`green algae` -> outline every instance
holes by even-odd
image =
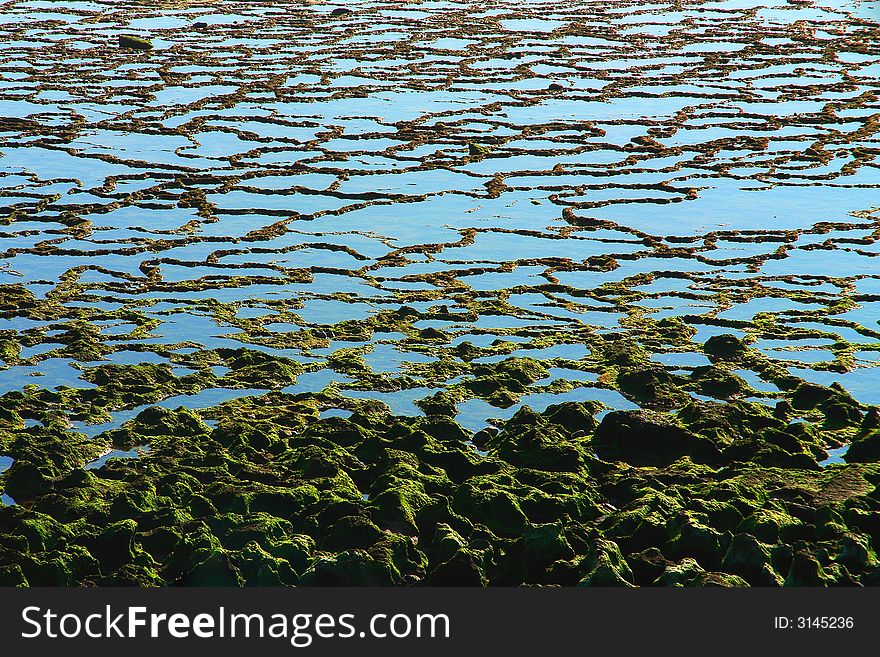
[[[138,50],[153,50],[153,43],[148,39],[143,38],[130,35],[120,35],[118,39],[119,47],[124,48]]]
[[[121,427],[92,440],[75,432],[22,427],[11,414],[2,449],[15,460],[0,483],[19,503],[0,509],[0,572],[11,585],[133,584],[138,586],[191,585],[448,585],[719,586],[871,583],[880,573],[873,546],[880,535],[880,508],[874,483],[880,481],[880,466],[873,463],[817,467],[827,429],[824,422],[794,431],[759,403],[741,401],[731,404],[691,402],[674,415],[661,411],[613,412],[596,421],[601,404],[565,402],[537,414],[526,406],[481,443],[487,454],[480,457],[468,445],[476,436],[445,416],[401,418],[366,402],[349,418],[320,419],[316,412],[323,396],[273,393],[226,403],[208,413],[217,419],[210,427],[193,411],[147,408]],[[79,469],[109,442],[118,445],[151,444],[151,451],[89,471]],[[528,360],[495,364],[505,378],[537,376]],[[247,350],[223,357],[244,369],[255,366]],[[768,439],[768,430],[787,437]]]
[[[3,273],[28,281],[0,285],[0,360],[0,377],[36,376],[0,396],[0,454],[14,459],[0,485],[17,503],[0,509],[0,583],[7,585],[566,585],[832,585],[880,583],[875,548],[880,537],[878,415],[838,385],[818,385],[814,375],[860,373],[867,378],[880,331],[854,312],[877,301],[872,275],[768,274],[764,266],[815,254],[876,257],[877,212],[854,213],[845,220],[667,235],[677,222],[646,231],[601,217],[619,202],[689,208],[720,181],[742,181],[747,189],[847,185],[873,167],[874,95],[854,91],[874,82],[849,56],[868,52],[877,26],[862,19],[824,24],[819,37],[786,22],[757,28],[754,14],[726,8],[722,20],[696,18],[670,38],[651,39],[609,19],[606,11],[560,3],[552,8],[566,23],[544,42],[555,64],[584,76],[596,56],[604,59],[589,95],[520,64],[496,71],[502,87],[460,107],[426,112],[415,120],[377,120],[374,133],[350,134],[332,118],[312,115],[321,102],[367,98],[390,81],[399,89],[455,94],[472,86],[476,64],[516,56],[463,12],[427,13],[418,32],[478,36],[460,51],[418,41],[348,46],[364,84],[337,87],[322,62],[338,49],[336,26],[375,26],[359,9],[311,13],[305,7],[190,35],[157,30],[175,45],[151,53],[156,79],[116,66],[139,55],[90,48],[71,87],[50,60],[66,48],[22,52],[28,83],[10,82],[9,98],[46,106],[29,118],[1,119],[4,151],[32,148],[75,156],[83,177],[93,163],[117,167],[93,184],[28,175],[3,190],[19,198],[3,212]],[[700,103],[749,102],[755,88],[777,99],[731,123],[727,113],[698,103],[659,119],[536,119],[523,126],[506,113],[540,108],[548,93],[609,107],[631,97],[675,99],[677,86],[699,88]],[[424,215],[425,230],[450,222],[449,236],[409,245],[379,219],[357,231],[345,226],[349,213],[417,208],[442,196],[470,201],[463,226],[455,212]],[[807,87],[760,86],[774,64],[816,67],[803,54],[812,53],[845,79]],[[92,148],[104,127],[132,137],[183,138],[187,145],[142,152]],[[389,192],[366,176],[468,176],[474,182],[426,193],[413,182]],[[681,55],[681,48],[708,37],[747,43],[742,59]],[[58,101],[69,122],[40,93],[82,86],[108,114],[93,120],[90,106]],[[486,401],[499,416],[475,433],[456,422],[462,407]],[[502,247],[477,258],[466,249],[499,235],[543,246],[528,253]],[[203,158],[194,149],[219,136],[238,139],[242,151]],[[151,450],[86,472],[81,467],[112,448],[136,450],[146,444]],[[309,40],[312,51],[290,58],[259,33]],[[393,415],[387,393],[411,393],[425,417]],[[153,15],[152,8],[122,2],[107,12],[109,24]],[[748,92],[717,88],[718,76],[733,67],[749,77]],[[309,105],[302,116],[256,112],[266,100]],[[144,407],[178,397],[195,398],[209,392],[204,409]],[[595,38],[624,49],[615,55],[553,41]],[[72,266],[56,274],[15,260],[19,256]],[[644,410],[567,399],[610,399],[613,391]],[[71,364],[76,382],[52,380],[56,360]],[[242,190],[255,195],[248,208],[228,207],[223,201]],[[196,101],[152,102],[174,89],[194,92]],[[517,220],[521,198],[551,213]],[[816,100],[825,109],[790,113],[785,103]],[[762,38],[791,35],[796,46],[768,49]],[[801,362],[815,344],[827,344],[828,360]],[[378,73],[372,66],[391,51],[404,61]],[[296,182],[299,175],[330,176],[326,189]],[[147,51],[151,42],[121,35],[120,47]],[[753,302],[787,309],[730,315]],[[845,463],[822,466],[830,451],[846,445]],[[333,304],[335,319],[323,321],[310,302]],[[704,129],[727,134],[666,145]],[[290,83],[286,72],[316,76],[321,84]],[[272,176],[291,177],[282,190],[259,186]],[[170,208],[184,219],[161,228],[159,217]],[[540,17],[533,8],[499,8],[513,16]],[[206,53],[227,36],[222,64]],[[330,144],[336,138],[356,147],[351,159]],[[75,185],[68,196],[39,188],[48,184]],[[210,397],[235,391],[250,395],[220,404]],[[315,128],[314,138],[294,139],[284,132]],[[188,328],[192,318],[211,318],[210,330]],[[658,89],[631,95],[649,75]],[[532,396],[559,399],[540,412]],[[593,153],[613,161],[607,168],[590,164]],[[223,82],[237,89],[228,95],[209,88]],[[254,7],[232,1],[227,9],[249,13]],[[14,20],[3,36],[21,42]],[[378,29],[408,29],[406,18]],[[393,138],[398,146],[372,146],[378,138]],[[401,357],[381,363],[390,345]],[[174,152],[176,164],[150,160]]]

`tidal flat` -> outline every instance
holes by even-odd
[[[64,2],[0,0],[0,586],[872,586],[880,583],[880,317],[880,171],[880,3],[852,0],[515,1],[390,0],[314,1],[97,0]]]

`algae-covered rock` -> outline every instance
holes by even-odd
[[[240,386],[250,386],[264,388],[281,388],[294,384],[298,376],[302,371],[302,366],[295,361],[284,357],[267,354],[261,351],[244,348],[234,350],[230,349],[220,349],[217,353],[224,359],[231,371],[223,378]]]
[[[671,563],[661,552],[657,547],[651,547],[639,552],[635,552],[627,555],[627,561],[630,566],[634,576],[634,583],[638,586],[650,586],[657,580]]]
[[[598,455],[605,460],[622,460],[637,465],[669,464],[683,456],[688,456],[699,462],[716,462],[720,458],[721,452],[711,441],[689,431],[667,415],[645,411],[618,411],[607,414],[595,433],[592,444]]]
[[[858,425],[862,423],[862,416],[858,404],[845,389],[835,383],[828,387],[804,381],[799,384],[792,394],[791,403],[794,409],[810,411],[815,409],[821,411],[825,416],[824,428],[839,429],[851,425]]]
[[[241,574],[232,562],[228,554],[221,550],[214,550],[200,556],[199,562],[188,572],[183,575],[180,583],[186,586],[201,587],[235,587],[240,586],[244,583]]]
[[[363,550],[348,550],[337,554],[316,557],[311,567],[300,577],[300,585],[307,586],[390,586],[402,583],[395,576],[394,570],[388,564],[376,560]]]
[[[123,48],[139,50],[151,50],[153,46],[152,42],[147,39],[130,35],[120,35],[118,38],[119,47]]]
[[[0,312],[4,313],[19,312],[24,310],[31,309],[37,306],[37,300],[33,293],[26,286],[19,284],[2,284],[0,287]]]
[[[533,524],[522,537],[522,550],[523,582],[543,582],[546,578],[548,570],[558,561],[567,561],[573,559],[576,555],[566,536],[562,523]]]
[[[721,449],[736,443],[751,439],[765,429],[784,429],[786,425],[772,414],[765,405],[739,401],[724,403],[709,401],[692,400],[678,410],[677,417],[688,429],[709,439]],[[747,449],[744,453],[746,461],[754,452]]]
[[[740,576],[753,586],[781,586],[784,580],[773,568],[771,555],[768,548],[752,535],[742,533],[735,536],[731,542],[723,559],[722,571]]]
[[[564,402],[559,404],[551,404],[542,414],[545,419],[552,424],[558,424],[571,433],[579,432],[590,433],[599,425],[595,418],[595,413],[601,409],[597,404],[570,402]]]
[[[710,359],[718,361],[735,361],[743,357],[747,350],[745,344],[735,336],[730,334],[721,334],[709,338],[704,345],[704,350]]]
[[[742,533],[750,534],[764,543],[773,544],[777,543],[781,540],[789,540],[793,538],[798,530],[803,524],[800,520],[782,511],[767,509],[761,509],[744,519],[737,529]]]
[[[692,378],[702,395],[710,396],[721,399],[728,399],[747,393],[748,387],[744,379],[718,366],[704,366],[693,369]]]
[[[579,586],[619,586],[628,587],[633,586],[634,577],[631,569],[621,553],[617,544],[612,541],[598,539],[591,547],[581,564],[581,568],[585,573],[579,582]]]
[[[480,157],[484,157],[491,154],[492,150],[490,147],[483,145],[471,142],[467,143],[468,149],[468,153],[470,157],[475,158]]]
[[[237,565],[246,586],[293,586],[299,581],[296,572],[286,560],[272,555],[255,542],[250,542],[236,554]]]
[[[304,534],[293,534],[280,541],[276,542],[268,547],[267,551],[274,556],[280,559],[284,559],[296,574],[302,574],[308,567],[312,560],[315,550],[315,542],[312,537]]]
[[[458,552],[445,561],[431,568],[426,575],[424,582],[427,586],[444,587],[482,587],[487,585],[488,581],[485,574],[477,564],[473,557],[465,552]]]
[[[650,489],[643,489],[637,492],[636,498],[620,509],[607,515],[603,523],[605,535],[612,538],[628,552],[635,552],[666,544],[669,537],[667,526],[668,520],[682,511],[684,503],[679,497]]]
[[[706,389],[701,380],[727,381],[720,364],[687,379],[648,370],[656,403],[664,386],[689,398],[675,410],[610,411],[597,423],[601,403],[563,401],[537,413],[527,406],[474,435],[454,415],[394,416],[384,404],[326,393],[293,395],[277,392],[243,398],[203,411],[149,407],[96,440],[52,422],[28,423],[40,403],[60,404],[62,393],[16,393],[0,399],[0,443],[10,465],[0,483],[20,504],[0,508],[0,574],[9,585],[244,586],[352,585],[771,586],[786,583],[868,584],[880,580],[874,546],[880,537],[880,506],[873,492],[880,472],[871,462],[819,467],[830,446],[874,440],[870,418],[829,422],[833,403],[855,408],[845,392],[829,386],[781,417],[768,405],[745,399],[723,402],[691,399],[684,390]],[[84,375],[96,386],[89,405],[101,395],[120,408],[138,408],[145,399],[202,388],[204,379],[178,377],[165,365],[90,367]],[[445,392],[451,406],[476,391],[491,403],[512,402],[548,376],[548,367],[536,358],[509,358],[472,364],[473,382]],[[232,387],[255,385],[263,376],[271,387],[298,377],[301,365],[245,348],[213,351],[212,358],[230,367],[223,381]],[[595,351],[613,377],[647,359],[641,345],[601,337]],[[98,470],[81,468],[108,447],[151,446],[136,457],[115,459]],[[326,407],[351,409],[350,417],[320,417]],[[104,412],[92,404],[90,418]]]
[[[0,586],[4,587],[27,588],[29,584],[20,566],[15,564],[0,567]]]
[[[37,465],[28,461],[16,461],[5,475],[5,491],[16,499],[23,500],[31,499],[50,490],[52,485],[53,473],[48,467]]]
[[[719,531],[707,525],[708,519],[700,518],[698,514],[684,513],[672,520],[667,526],[671,536],[668,550],[673,556],[680,557],[690,556],[694,558],[700,563],[710,568],[720,567],[723,555],[727,549],[731,539],[728,533]]]
[[[318,546],[323,549],[334,552],[343,551],[348,548],[368,548],[377,542],[383,535],[381,530],[367,518],[360,516],[345,516],[332,525],[325,533]]]
[[[585,465],[585,454],[582,446],[526,407],[524,407],[509,422],[506,429],[487,441],[487,446],[496,456],[517,467],[560,472],[579,472]]]
[[[747,587],[748,583],[742,578],[736,575],[720,572],[704,572],[698,574],[688,582],[687,586],[737,588]]]
[[[432,586],[484,586],[489,582],[481,566],[482,559],[480,554],[469,546],[466,540],[447,523],[438,523],[428,552],[429,564],[425,583]]]
[[[834,398],[838,393],[834,390],[828,387],[813,383],[807,382],[801,382],[793,392],[791,401],[793,406],[797,409],[810,410]]]
[[[880,462],[880,431],[871,431],[871,432],[853,441],[845,453],[843,458],[849,463],[873,463]]]
[[[674,563],[667,566],[659,577],[654,582],[654,586],[679,587],[689,586],[693,582],[697,581],[701,576],[705,575],[705,570],[694,558],[685,558],[678,563]]]
[[[102,569],[106,572],[110,572],[131,561],[135,556],[135,538],[138,527],[135,521],[128,519],[108,525],[101,533],[90,539],[86,539],[85,544],[91,554],[100,562]]]
[[[382,526],[396,532],[408,535],[414,535],[418,533],[417,519],[420,512],[432,503],[432,499],[425,491],[424,485],[417,481],[401,478],[394,476],[382,480],[383,490],[370,499],[374,519]]]
[[[504,537],[517,537],[529,526],[529,520],[523,512],[517,498],[509,492],[498,488],[469,485],[466,483],[459,488],[454,499],[454,507],[463,515],[470,518],[474,518],[476,522],[483,524],[496,535]]]
[[[677,563],[669,564],[658,578],[654,581],[654,586],[681,587],[747,587],[748,583],[739,576],[723,572],[707,571],[695,560],[691,558],[686,558]]]
[[[654,408],[672,408],[686,402],[688,398],[687,394],[677,385],[670,374],[663,367],[639,365],[635,367],[626,367],[621,369],[617,377],[617,383],[621,391],[630,397]]]
[[[864,535],[851,533],[846,533],[841,541],[841,545],[840,550],[837,556],[837,562],[843,565],[853,572],[861,572],[869,570],[875,567],[878,563],[877,556],[872,546],[870,537]]]
[[[41,587],[50,586],[59,586],[70,587],[90,581],[100,576],[100,565],[83,546],[70,545],[61,550],[54,550],[47,552],[35,554],[25,554],[20,556],[17,563],[29,586]]]
[[[821,587],[834,585],[836,580],[823,569],[816,556],[803,550],[801,550],[795,553],[791,566],[784,583],[785,586],[800,586]]]

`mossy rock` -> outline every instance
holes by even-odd
[[[559,425],[570,433],[582,432],[587,433],[592,433],[598,425],[595,415],[602,408],[596,403],[562,402],[564,403],[549,405],[542,414],[549,423]]]
[[[24,574],[21,568],[18,564],[9,564],[11,565],[0,566],[0,587],[4,587],[25,588],[29,587],[29,583]]]
[[[108,526],[97,535],[90,539],[85,539],[85,544],[91,555],[98,559],[104,572],[108,573],[116,570],[124,564],[131,562],[135,557],[135,538],[138,529],[137,524],[133,519],[119,521]]]
[[[213,550],[204,555],[202,560],[198,563],[182,577],[180,581],[182,585],[196,587],[237,587],[245,584],[240,572],[235,566],[227,553],[221,550]]]
[[[745,394],[749,388],[744,379],[718,366],[704,366],[693,369],[692,380],[702,394],[721,399],[730,399]]]
[[[803,550],[795,553],[790,569],[784,581],[784,586],[799,586],[820,587],[833,586],[836,582],[835,578],[824,570],[816,556]]]
[[[835,560],[852,572],[863,572],[875,568],[878,564],[878,558],[872,546],[871,539],[866,535],[847,532],[840,542],[840,549]]]
[[[298,575],[288,562],[269,553],[255,542],[251,542],[235,555],[236,564],[246,586],[254,586],[263,587],[294,586],[298,581]]]
[[[480,488],[466,484],[459,487],[454,498],[454,508],[459,510],[461,514],[487,527],[495,534],[502,537],[518,537],[529,525],[529,520],[523,512],[519,502],[516,497],[507,491],[496,488]]]
[[[578,585],[581,586],[624,587],[633,587],[634,576],[629,566],[615,542],[602,539],[597,539],[591,546],[586,556],[580,564],[581,568],[585,572]]]
[[[21,501],[32,499],[51,490],[54,478],[52,470],[45,465],[36,465],[28,461],[16,461],[5,474],[5,491],[15,499]]]
[[[348,550],[340,553],[329,555],[322,555],[316,558],[312,565],[300,578],[300,586],[393,586],[401,583],[394,571],[389,565],[376,560],[363,550]]]
[[[880,462],[880,431],[873,431],[855,440],[854,440],[845,453],[843,458],[849,463],[873,463]]]
[[[488,156],[493,151],[490,147],[483,145],[470,142],[467,144],[468,148],[468,153],[471,158],[480,158]]]
[[[635,367],[622,368],[617,375],[617,384],[622,393],[628,396],[654,408],[662,408],[666,409],[681,405],[689,399],[687,393],[680,389],[673,377],[663,367],[642,365]]]
[[[632,553],[627,555],[627,561],[630,566],[634,576],[634,583],[639,586],[650,586],[661,576],[668,566],[672,565],[672,562],[665,557],[658,548],[652,547],[638,552]]]
[[[547,572],[554,562],[572,560],[576,555],[568,540],[562,522],[536,525],[529,527],[524,534],[521,540],[522,552],[522,580],[527,583],[544,583],[547,579]]]
[[[683,509],[683,501],[673,496],[649,489],[642,492],[640,496],[621,509],[609,515],[601,526],[606,536],[615,540],[627,553],[641,551],[658,546],[664,546],[670,537],[667,527],[668,520]]]
[[[709,568],[717,568],[721,566],[722,557],[730,544],[731,538],[728,533],[719,531],[707,525],[708,518],[699,518],[699,514],[687,513],[681,515],[670,521],[668,528],[672,538],[669,543],[668,550],[670,555],[679,558],[687,556],[695,558],[699,562]]]
[[[267,552],[280,559],[284,559],[293,569],[299,576],[307,570],[312,560],[315,553],[316,545],[314,539],[310,536],[302,534],[295,534],[290,536],[285,540],[275,543],[268,547]]]
[[[747,352],[747,347],[740,339],[731,334],[722,334],[709,338],[704,345],[703,350],[712,361],[736,361],[741,359]]]
[[[594,434],[592,445],[598,455],[605,460],[622,460],[635,465],[667,465],[687,455],[697,462],[714,463],[719,461],[721,453],[717,446],[709,440],[684,428],[668,415],[646,411],[614,411],[605,416]]]
[[[438,523],[428,551],[429,565],[424,584],[431,586],[487,586],[488,579],[482,567],[482,557],[478,552],[472,549],[464,538],[447,523]]]
[[[741,533],[746,533],[767,544],[774,544],[794,535],[798,528],[804,526],[802,522],[784,512],[767,509],[761,509],[744,519],[737,529]]]
[[[64,550],[53,550],[36,555],[32,554],[20,555],[18,559],[18,564],[29,585],[35,587],[72,587],[101,576],[99,562],[83,547],[78,545],[67,545]]]
[[[119,47],[123,48],[147,51],[153,49],[153,45],[150,40],[139,37],[128,35],[120,35],[118,39]]]
[[[731,542],[724,556],[722,567],[723,571],[740,576],[753,586],[781,586],[784,580],[773,568],[770,550],[756,538],[749,534],[742,533],[736,535]]]
[[[860,425],[863,420],[858,404],[843,387],[835,383],[828,387],[808,382],[801,382],[793,392],[791,398],[791,404],[795,409],[808,411],[813,410],[820,410],[825,416],[824,427],[832,430],[854,425]]]
[[[720,447],[748,438],[767,428],[782,429],[786,426],[784,422],[773,416],[771,411],[764,405],[740,400],[729,403],[723,403],[711,401],[692,400],[678,410],[677,417],[688,429],[711,440]]]
[[[0,286],[0,312],[6,313],[23,311],[37,307],[37,300],[33,293],[26,287],[20,284],[4,284]]]
[[[554,425],[551,425],[525,407],[519,411],[513,419],[504,430],[489,440],[486,447],[497,457],[517,467],[556,472],[581,472],[585,466],[585,454],[582,446],[568,437]],[[523,421],[523,417],[529,417],[531,421]]]
[[[705,574],[705,570],[694,558],[685,558],[679,562],[668,565],[660,576],[653,582],[653,586],[680,587],[690,586],[692,582],[696,581]]]
[[[341,518],[326,531],[318,544],[322,550],[335,552],[358,548],[365,549],[370,547],[383,537],[383,533],[369,518],[354,515]]]

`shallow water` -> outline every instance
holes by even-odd
[[[99,457],[83,465],[84,469],[89,470],[100,469],[112,459],[123,459],[138,458],[144,453],[150,451],[150,445],[144,445],[128,450],[108,450]]]
[[[470,365],[527,356],[544,362],[552,375],[533,384],[516,405],[500,408],[474,396],[459,403],[460,420],[474,430],[526,403],[540,407],[567,399],[594,399],[618,409],[633,403],[607,387],[547,388],[560,379],[593,384],[605,371],[585,343],[596,334],[630,335],[669,371],[706,365],[702,342],[724,332],[747,338],[767,360],[808,381],[843,384],[861,403],[877,404],[880,327],[876,191],[880,180],[875,163],[880,112],[875,96],[878,3],[822,0],[803,6],[775,0],[704,3],[498,2],[486,16],[465,2],[346,2],[354,13],[333,18],[329,6],[228,1],[156,6],[124,1],[53,4],[11,0],[0,13],[0,331],[18,350],[1,357],[0,395],[33,387],[91,389],[89,372],[103,364],[170,363],[175,378],[198,374],[205,392],[169,386],[164,403],[201,409],[258,388],[228,378],[221,351],[247,347],[312,367],[284,391],[294,394],[338,389],[343,399],[375,398],[401,414],[421,413],[417,401],[454,385]],[[682,347],[646,339],[646,330],[663,318],[677,318],[696,331]],[[114,406],[109,423],[74,425],[92,435],[117,426],[145,404]],[[121,50],[114,41],[120,30],[154,39],[151,52]],[[103,327],[84,350],[70,335],[76,321]],[[750,370],[740,372],[760,396],[774,397],[777,389]],[[418,315],[381,332],[385,316],[406,306]],[[34,304],[3,300],[19,288],[34,293]],[[76,421],[74,407],[54,409]]]

